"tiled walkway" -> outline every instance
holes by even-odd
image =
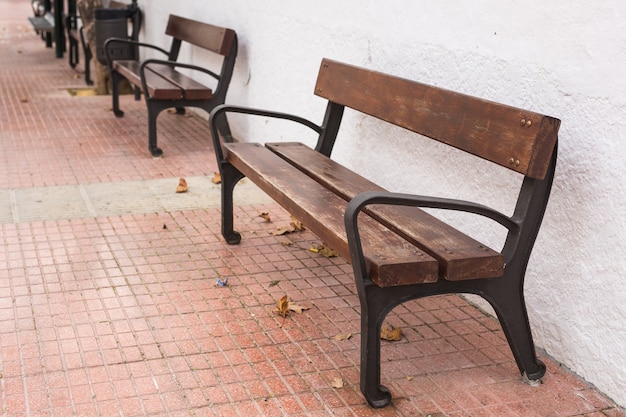
[[[0,297],[0,416],[575,416],[626,416],[603,396],[544,356],[549,370],[541,387],[523,385],[498,323],[456,296],[432,298],[406,304],[392,312],[387,321],[404,329],[402,341],[383,344],[383,381],[394,393],[393,405],[379,411],[368,408],[358,389],[359,308],[350,267],[337,258],[326,259],[308,250],[318,240],[307,232],[274,237],[270,232],[288,224],[289,216],[248,185],[242,187],[236,221],[245,238],[240,246],[226,246],[219,234],[218,188],[209,181],[216,169],[204,119],[164,113],[159,120],[160,143],[166,157],[152,160],[147,147],[145,104],[123,97],[124,120],[113,117],[109,97],[71,97],[65,89],[81,85],[83,79],[39,39],[27,25],[28,0],[0,0]],[[283,319],[272,311],[282,295],[311,309]],[[174,194],[179,176],[189,179],[189,193]],[[271,214],[271,224],[258,216],[263,212]],[[336,335],[352,334],[348,340],[336,340]],[[216,286],[217,280],[228,280],[228,286]],[[344,387],[332,387],[339,380]]]

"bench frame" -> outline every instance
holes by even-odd
[[[219,27],[173,15],[170,15],[166,31],[172,38],[169,52],[155,45],[125,39],[111,38],[105,42],[105,50],[112,80],[112,93],[113,111],[116,117],[123,117],[124,113],[119,107],[119,82],[125,78],[131,83],[142,90],[148,110],[149,140],[149,149],[153,157],[161,157],[163,152],[157,145],[157,117],[163,111],[169,108],[176,108],[177,114],[184,114],[186,107],[199,107],[209,113],[217,106],[224,103],[233,72],[238,48],[237,35],[233,30]],[[183,41],[223,56],[223,62],[219,73],[194,65],[177,62],[181,46]],[[117,44],[130,44],[139,49],[146,48],[165,54],[166,59],[150,59],[143,61],[117,61],[110,55],[110,51]],[[186,83],[193,82],[199,84],[176,70],[181,68],[205,73],[218,81],[215,90],[205,87],[201,94],[195,96],[186,89]],[[178,89],[175,93],[170,90],[161,95],[158,88],[151,85],[147,80],[146,73],[153,73],[161,76],[162,80]],[[219,124],[220,131],[227,141],[232,141],[228,120],[224,119]],[[168,72],[172,75],[159,74],[158,66],[169,68]]]
[[[533,381],[540,380],[546,372],[546,366],[537,358],[524,299],[524,279],[528,261],[544,215],[553,181],[557,157],[557,138],[560,121],[554,118],[367,70],[323,59],[314,94],[328,99],[327,109],[321,126],[295,115],[265,110],[222,105],[212,111],[209,121],[222,181],[222,234],[228,244],[238,244],[242,236],[233,229],[233,191],[238,181],[246,176],[288,210],[299,210],[284,192],[269,182],[273,173],[256,171],[254,166],[246,163],[243,150],[255,144],[231,144],[220,141],[216,121],[228,112],[288,120],[307,126],[319,135],[315,151],[330,158],[346,106],[482,157],[524,175],[513,215],[508,216],[485,206],[466,201],[386,192],[378,188],[345,198],[349,201],[344,214],[346,236],[361,307],[361,360],[360,389],[372,407],[385,407],[391,400],[391,394],[380,382],[380,330],[386,316],[395,307],[410,300],[433,295],[456,293],[476,294],[488,301],[495,310],[519,369],[524,378]],[[385,217],[378,218],[374,207],[380,205],[436,208],[466,212],[486,217],[502,225],[508,232],[502,251],[503,269],[499,276],[478,278],[464,277],[454,280],[441,267],[435,281],[425,280],[386,286],[377,285],[372,279],[373,271],[361,239],[362,211],[389,226]],[[300,219],[315,235],[324,236],[329,233],[323,226],[314,222],[313,226]],[[502,147],[489,146],[495,140],[506,145]],[[316,181],[327,181],[318,174]],[[279,145],[266,144],[270,149]]]

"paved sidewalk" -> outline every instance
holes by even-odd
[[[109,97],[72,97],[68,88],[84,87],[83,78],[62,59],[57,59],[28,25],[30,3],[25,0],[0,0],[0,416],[579,416],[626,416],[607,398],[545,356],[548,372],[539,388],[523,384],[498,323],[457,296],[435,297],[405,304],[392,312],[387,321],[404,329],[402,341],[383,344],[383,383],[393,391],[393,405],[381,410],[369,409],[359,391],[359,308],[350,267],[338,258],[323,258],[307,249],[319,241],[307,231],[276,237],[271,232],[289,224],[289,216],[248,183],[239,188],[236,222],[244,237],[240,246],[227,246],[219,234],[219,188],[210,181],[216,169],[205,119],[164,112],[159,120],[159,142],[165,157],[153,160],[147,149],[147,117],[144,103],[122,96],[123,119],[114,118]],[[311,309],[284,319],[272,312],[282,295]],[[180,176],[188,179],[189,193],[174,193]],[[258,216],[269,212],[271,223]],[[229,283],[225,286],[216,285],[218,279]],[[352,335],[343,341],[338,335]]]

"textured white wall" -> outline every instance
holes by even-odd
[[[239,33],[240,51],[236,70],[227,101],[231,103],[287,111],[320,121],[326,103],[312,94],[321,57],[327,57],[547,114],[562,119],[559,162],[551,201],[528,269],[526,291],[528,308],[537,345],[626,407],[626,295],[626,261],[626,169],[626,4],[621,0],[568,0],[538,1],[485,0],[436,2],[427,0],[365,1],[361,0],[300,2],[282,0],[250,1],[139,0],[146,15],[143,40],[165,42],[162,32],[169,12],[233,28]],[[510,213],[513,201],[508,181],[517,176],[476,163],[475,159],[350,112],[345,119],[335,157],[391,189],[458,197],[485,202]],[[235,134],[257,141],[301,139],[303,132],[270,122],[233,117]],[[502,236],[472,219],[460,219],[462,226],[492,245],[502,241]],[[204,65],[212,58],[186,50],[182,56]]]

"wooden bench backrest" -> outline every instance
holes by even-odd
[[[107,8],[119,9],[123,9],[130,5],[128,4],[113,0],[111,0]]]
[[[314,94],[336,103],[362,112],[463,150],[533,178],[544,179],[557,138],[560,120],[547,116],[389,75],[345,64],[323,58]]]
[[[224,56],[230,56],[232,45],[235,38],[235,33],[233,30],[212,25],[196,21],[173,15],[170,15],[166,30],[166,34],[176,39],[187,42],[200,47]]]

